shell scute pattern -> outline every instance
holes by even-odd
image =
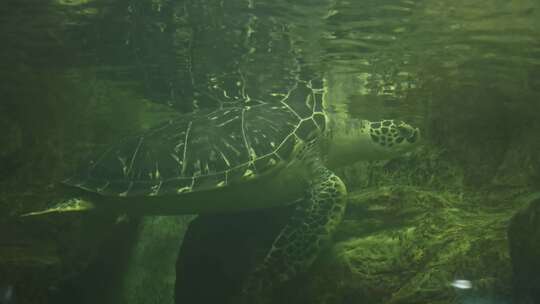
[[[322,90],[315,90],[310,87],[310,83],[300,83],[293,88],[277,103],[262,104],[249,107],[232,107],[205,113],[198,113],[181,116],[140,136],[128,138],[107,151],[89,167],[86,173],[65,182],[68,184],[105,195],[130,196],[149,196],[179,194],[221,187],[256,177],[275,167],[281,162],[286,162],[290,160],[297,145],[323,130],[325,121],[324,113],[315,109],[322,109]]]

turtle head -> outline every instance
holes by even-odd
[[[368,121],[364,121],[363,129],[364,129],[362,133],[368,135],[374,149],[381,153],[383,158],[395,156],[396,154],[400,154],[410,150],[416,146],[420,140],[420,132],[418,128],[415,128],[405,122],[397,120],[383,120],[374,122]]]
[[[328,162],[330,166],[339,166],[348,165],[359,161],[389,159],[412,150],[417,147],[420,141],[420,133],[419,129],[399,120],[392,120],[370,121],[350,118],[331,125],[336,130],[332,130],[331,136],[328,147]]]

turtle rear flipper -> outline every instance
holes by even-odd
[[[21,217],[34,216],[47,215],[57,213],[82,212],[86,212],[91,210],[95,208],[94,204],[90,201],[79,198],[69,198],[71,199],[64,200],[54,204],[50,207],[44,210],[31,212],[20,215]]]
[[[305,201],[297,205],[291,217],[276,239],[261,265],[248,277],[243,291],[245,303],[265,303],[266,297],[272,293],[273,286],[293,278],[299,273],[304,272],[311,266],[320,251],[330,240],[337,226],[342,220],[346,205],[346,187],[340,178],[325,167],[321,167],[316,170],[316,176],[312,182]]]

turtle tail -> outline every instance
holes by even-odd
[[[32,216],[36,216],[65,213],[76,212],[86,212],[91,210],[95,208],[95,205],[91,202],[87,200],[80,198],[70,198],[70,199],[59,201],[61,202],[56,203],[49,207],[43,210],[30,212],[19,215],[22,217]]]

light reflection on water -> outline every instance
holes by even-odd
[[[178,87],[178,82],[187,87],[189,80],[186,71],[186,52],[181,50],[191,41],[202,41],[194,53],[199,70],[214,69],[215,75],[230,70],[236,63],[228,64],[251,50],[238,45],[234,38],[245,39],[242,33],[256,15],[255,23],[263,24],[262,28],[253,28],[256,39],[274,39],[272,53],[254,53],[241,60],[245,69],[254,71],[250,78],[261,78],[255,82],[259,87],[275,82],[277,87],[285,85],[285,68],[294,64],[285,57],[293,56],[284,51],[288,46],[279,44],[281,32],[291,31],[296,55],[302,57],[302,65],[323,72],[335,82],[342,83],[339,103],[349,102],[349,111],[365,114],[366,105],[381,109],[368,111],[367,116],[386,114],[393,115],[392,107],[398,105],[411,115],[416,105],[406,105],[405,98],[412,93],[425,94],[420,88],[427,85],[429,90],[440,82],[474,86],[480,78],[495,86],[504,86],[510,94],[540,91],[540,42],[537,38],[540,31],[540,4],[532,0],[499,1],[439,0],[428,1],[396,0],[361,1],[331,0],[303,1],[247,1],[229,2],[220,10],[214,10],[201,17],[202,22],[193,31],[205,30],[205,26],[219,36],[226,33],[223,40],[197,35],[190,37],[191,29],[175,37],[170,30],[173,26],[183,29],[190,20],[185,11],[165,0],[145,1],[121,0],[109,3],[88,0],[80,1],[55,0],[39,14],[48,18],[32,18],[31,10],[41,9],[37,5],[15,6],[9,8],[11,15],[25,19],[22,26],[9,28],[19,31],[8,35],[24,37],[30,28],[43,28],[39,45],[20,39],[17,49],[33,48],[39,50],[40,57],[27,53],[22,61],[31,64],[63,64],[43,50],[68,46],[82,63],[102,67],[101,77],[110,74],[108,63],[114,62],[116,70],[111,78],[124,83],[135,80],[144,82],[149,96],[169,102],[182,94],[190,94],[189,90]],[[259,69],[261,65],[271,70],[272,78],[264,78]],[[214,49],[212,43],[219,47],[219,56],[215,57],[205,51]],[[2,17],[6,24],[12,24],[16,19],[7,15]],[[211,1],[200,1],[199,7],[211,7]],[[256,37],[264,31],[271,31],[268,37]],[[17,53],[10,44],[10,57]],[[220,61],[227,63],[222,69],[217,67]],[[279,29],[280,25],[286,25],[288,29]],[[96,24],[97,17],[105,19]],[[176,60],[174,70],[170,63]],[[218,28],[221,21],[224,28]],[[227,14],[219,19],[221,13]]]
[[[308,56],[308,61],[324,70],[338,92],[334,92],[330,101],[352,113],[369,117],[391,116],[397,114],[408,116],[412,120],[421,120],[418,113],[430,97],[430,92],[439,87],[486,86],[497,88],[508,96],[527,96],[540,93],[540,14],[538,1],[500,1],[496,0],[480,1],[456,1],[438,0],[434,1],[332,1],[326,8],[316,27],[309,28],[319,30],[317,44],[312,41],[301,40],[299,46],[305,48],[318,49],[315,56]],[[309,34],[302,33],[303,38]]]

